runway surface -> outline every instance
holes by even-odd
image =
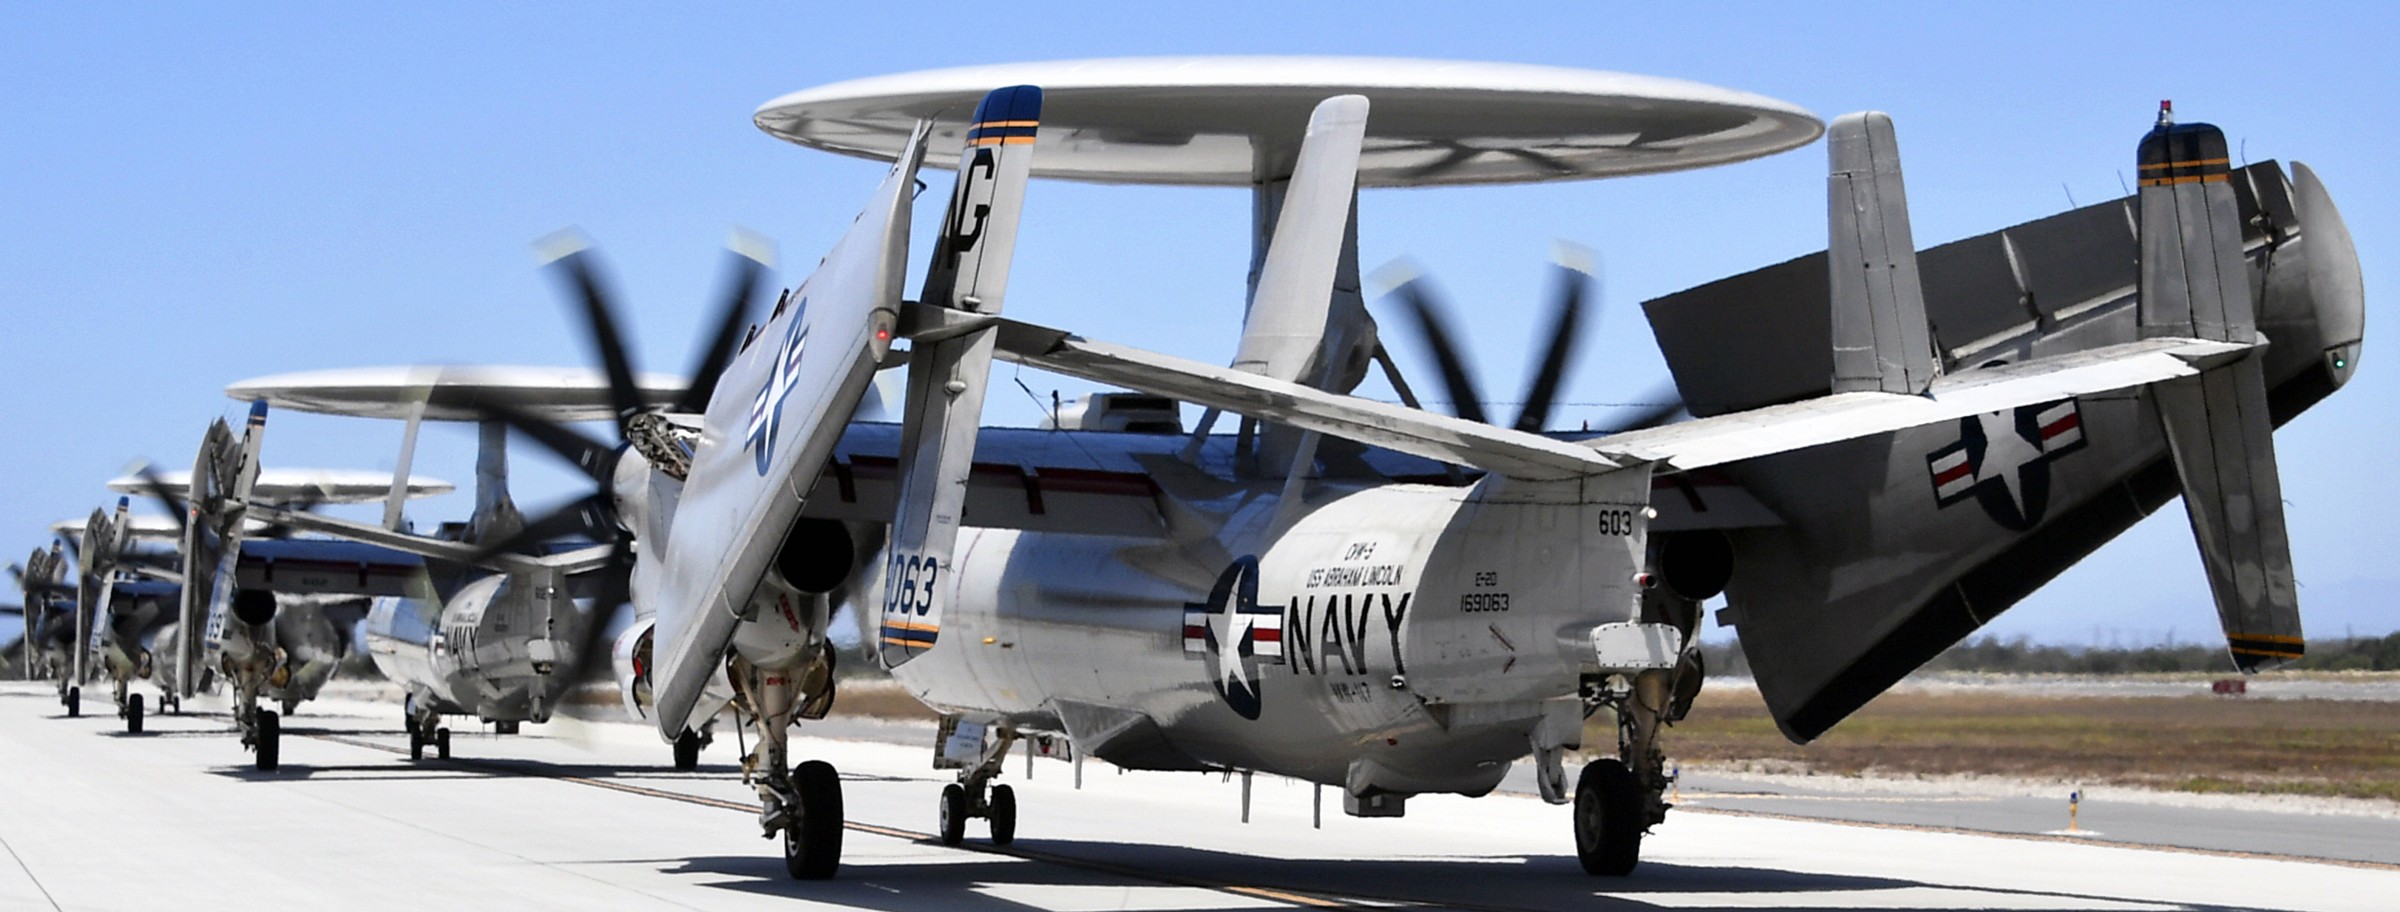
[[[1077,790],[1069,763],[1012,759],[1007,773],[1022,806],[1017,846],[995,851],[972,825],[968,847],[945,849],[929,837],[943,774],[929,769],[930,747],[813,737],[800,748],[841,768],[850,823],[842,877],[822,884],[788,880],[775,843],[758,837],[751,795],[738,781],[729,733],[691,774],[668,769],[666,748],[634,725],[554,723],[512,738],[457,732],[452,761],[407,761],[394,707],[337,701],[305,707],[286,723],[281,772],[256,773],[220,713],[151,718],[147,735],[127,736],[102,699],[86,699],[87,718],[63,719],[47,685],[7,683],[0,694],[0,909],[741,909],[844,908],[1230,909],[1345,906],[1488,909],[1793,908],[2119,910],[2214,909],[2389,909],[2400,892],[2400,869],[1715,813],[1677,813],[1650,838],[1635,876],[1611,881],[1583,876],[1572,859],[1565,810],[1520,796],[1414,799],[1404,820],[1351,820],[1330,795],[1322,829],[1311,826],[1311,786],[1258,778],[1251,824],[1239,822],[1239,781],[1192,774],[1121,774],[1093,762]]]

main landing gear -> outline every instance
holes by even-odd
[[[1701,676],[1695,654],[1689,653],[1675,669],[1648,669],[1632,675],[1616,674],[1587,680],[1583,694],[1587,707],[1610,710],[1618,723],[1618,757],[1597,759],[1585,765],[1578,777],[1573,800],[1573,827],[1578,859],[1586,873],[1603,876],[1626,876],[1638,865],[1641,841],[1649,828],[1663,821],[1670,804],[1664,798],[1673,780],[1666,772],[1664,751],[1658,744],[1660,727],[1680,720],[1689,708]]]
[[[819,667],[786,670],[758,668],[737,655],[729,663],[728,675],[749,707],[758,744],[743,761],[744,782],[755,785],[761,804],[759,819],[763,837],[781,837],[787,873],[797,880],[830,880],[839,870],[844,830],[844,812],[840,779],[833,765],[816,759],[789,766],[789,735],[797,717],[821,718],[831,702],[830,660],[819,659]],[[692,739],[689,756],[696,767],[700,737],[688,731],[676,742],[678,768],[683,767],[685,739]],[[804,691],[803,682],[817,685]]]
[[[1019,738],[1018,732],[1004,725],[988,725],[951,716],[941,722],[935,767],[959,769],[958,782],[944,787],[939,804],[939,834],[942,844],[954,847],[963,843],[968,819],[986,818],[992,843],[1000,847],[1012,844],[1017,825],[1017,807],[1012,787],[990,783],[999,774],[1008,751]]]

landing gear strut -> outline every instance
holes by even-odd
[[[956,846],[963,842],[968,818],[987,818],[992,844],[1002,846],[1012,844],[1017,824],[1016,802],[1011,786],[990,784],[1001,770],[1007,754],[1020,735],[1011,727],[966,721],[954,716],[942,720],[935,767],[960,769],[958,782],[944,787],[939,805],[939,834],[943,845]]]
[[[1618,724],[1618,757],[1597,759],[1584,766],[1575,786],[1573,825],[1579,863],[1587,873],[1602,876],[1626,876],[1638,865],[1641,840],[1649,828],[1663,821],[1670,804],[1664,798],[1672,782],[1665,769],[1665,753],[1658,743],[1659,729],[1680,719],[1691,700],[1677,686],[1683,665],[1674,670],[1652,669],[1631,675],[1614,674],[1587,680],[1583,695],[1588,708],[1610,710]]]
[[[797,716],[822,717],[821,698],[830,692],[829,662],[823,669],[764,669],[736,656],[729,662],[728,675],[748,705],[758,744],[742,762],[745,782],[756,786],[762,808],[758,819],[765,838],[781,836],[787,871],[795,879],[814,880],[830,879],[838,872],[844,831],[844,812],[839,775],[831,764],[815,760],[789,766],[789,735]],[[676,742],[678,768],[683,768],[686,738],[691,740],[690,759],[696,767],[700,736],[687,730]],[[808,682],[818,685],[812,692],[803,686]]]

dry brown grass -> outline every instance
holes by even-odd
[[[1668,732],[1667,750],[1680,762],[1779,761],[1823,773],[1925,775],[1976,774],[2082,781],[2204,792],[2292,793],[2400,800],[2400,704],[2359,701],[2241,699],[2212,697],[2061,697],[1975,692],[1902,692],[1885,694],[1809,746],[1793,745],[1779,733],[1754,689],[1725,688],[1704,692],[1689,718]]]
[[[1972,691],[1897,692],[1884,695],[1811,745],[1793,745],[1776,729],[1755,689],[1724,687],[1704,691],[1689,718],[1666,733],[1668,751],[1678,763],[1789,765],[1825,774],[1992,775],[2192,791],[2319,795],[2400,800],[2400,703],[2189,697],[2049,696]],[[932,720],[937,716],[893,681],[843,680],[834,715],[906,720]],[[1594,731],[1586,744],[1613,743],[1613,734]]]

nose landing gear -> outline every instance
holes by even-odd
[[[1008,751],[1021,736],[1005,725],[987,725],[953,716],[944,718],[937,747],[936,768],[960,769],[959,782],[944,787],[939,805],[939,834],[943,845],[956,846],[963,843],[968,818],[987,818],[992,844],[1000,846],[1012,844],[1017,826],[1017,806],[1011,786],[990,784],[1000,771]]]

